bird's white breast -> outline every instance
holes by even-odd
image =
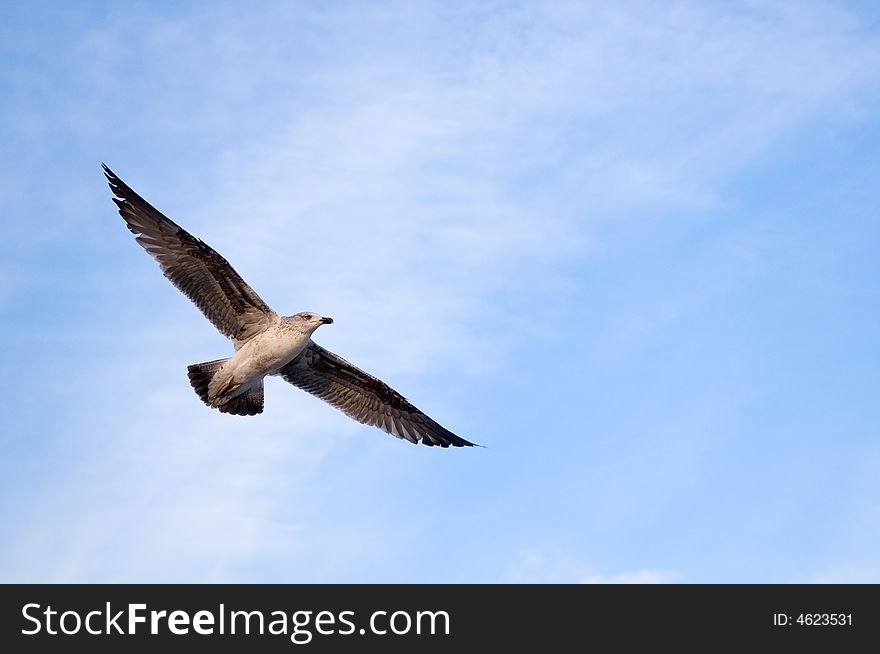
[[[299,354],[309,343],[311,335],[292,328],[277,319],[273,325],[261,333],[256,335],[240,346],[234,356],[224,366],[224,371],[232,374],[239,380],[253,380],[275,373]]]

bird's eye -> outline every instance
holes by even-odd
[[[304,314],[303,318],[308,321],[312,320],[315,317],[311,314]]]

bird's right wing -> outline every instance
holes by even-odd
[[[193,236],[161,213],[135,192],[104,165],[103,169],[122,217],[140,245],[157,260],[165,276],[197,306],[222,334],[240,343],[269,326],[275,314],[245,282],[225,259],[208,245]]]
[[[413,443],[420,443],[430,446],[473,446],[474,444],[454,434],[433,420],[410,403],[399,393],[377,378],[372,376],[335,354],[311,342],[300,355],[280,370],[280,374],[285,380],[325,401],[359,422],[378,427],[388,433]]]

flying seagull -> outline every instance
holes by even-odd
[[[408,442],[441,447],[475,445],[443,427],[418,409],[388,385],[313,342],[310,337],[320,325],[334,323],[331,318],[306,310],[291,316],[281,316],[271,309],[236,272],[224,257],[162,214],[129,187],[107,167],[102,165],[120,214],[140,245],[157,261],[166,277],[197,306],[219,331],[234,342],[234,356],[188,366],[189,381],[203,403],[224,413],[239,415],[256,415],[263,411],[263,379],[268,375],[276,375],[332,405],[360,423],[374,426]]]

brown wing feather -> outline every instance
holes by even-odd
[[[250,288],[226,260],[208,245],[197,239],[157,210],[117,177],[105,164],[104,171],[122,217],[140,245],[157,260],[165,276],[197,306],[221,333],[237,341],[244,341],[268,326],[274,313],[256,293]]]
[[[410,403],[399,393],[377,378],[372,376],[333,353],[311,342],[300,355],[280,371],[281,376],[287,381],[327,402],[361,423],[378,427],[388,433],[413,443],[420,443],[431,446],[473,446],[474,444],[458,436],[441,426]]]

